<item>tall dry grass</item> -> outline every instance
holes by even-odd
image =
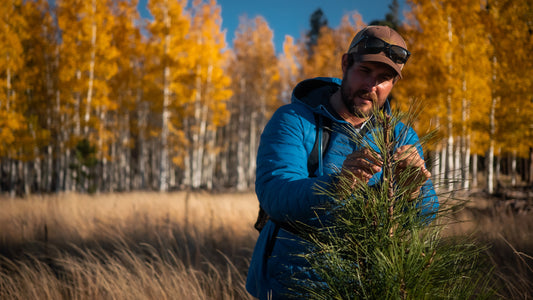
[[[34,196],[24,199],[0,198],[0,299],[251,299],[243,288],[251,252],[258,234],[253,227],[258,207],[254,194],[217,194],[177,192],[165,194],[136,192],[132,193],[89,196],[73,194],[46,196]],[[486,253],[494,269],[494,284],[498,289],[498,297],[506,299],[533,299],[533,214],[514,214],[496,205],[498,199],[477,196],[464,210],[457,212],[457,217],[461,222],[451,224],[446,231],[447,235],[470,235],[488,246]]]
[[[257,234],[252,226],[257,210],[257,203],[253,194],[232,194],[216,195],[184,192],[164,194],[136,193],[91,196],[81,195],[35,196],[25,199],[0,199],[0,299],[250,299],[244,288],[246,270]]]
[[[497,296],[502,299],[533,299],[533,210],[517,212],[505,204],[512,200],[505,201],[505,197],[495,197],[480,193],[473,193],[462,199],[468,201],[466,207],[455,214],[455,220],[448,225],[445,234],[449,236],[465,235],[470,237],[483,247],[486,247],[485,254],[494,272],[493,285],[497,292]],[[526,202],[533,204],[530,197]]]

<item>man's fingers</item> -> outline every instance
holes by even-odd
[[[376,157],[376,155],[373,155],[371,151],[367,149],[362,149],[364,150],[357,151],[347,156],[347,157],[343,165],[343,167],[355,173],[356,172],[360,173],[363,172],[371,174],[371,175],[380,171],[382,163],[380,157]]]
[[[382,164],[382,159],[379,153],[374,152],[366,148],[362,149],[354,152],[346,157],[352,160],[356,160],[359,159],[366,160],[371,163],[375,165],[381,166]]]

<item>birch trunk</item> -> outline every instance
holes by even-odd
[[[529,167],[528,178],[527,180],[528,184],[533,184],[533,147],[530,147],[529,150]]]
[[[494,191],[494,155],[495,141],[496,121],[495,110],[496,112],[497,97],[493,93],[491,102],[490,106],[489,121],[489,136],[490,140],[488,152],[487,157],[487,190],[491,195]],[[493,77],[492,79],[494,83],[496,79],[495,67],[497,63],[497,59],[495,55],[493,58]]]
[[[461,161],[456,164],[461,166],[462,188],[468,190],[470,185],[470,176],[469,172],[470,170],[469,166],[470,158],[470,153],[469,134],[467,124],[467,120],[469,120],[469,114],[468,105],[466,97],[462,97],[462,125],[461,148],[459,152],[461,156]],[[463,96],[467,90],[466,82],[463,78],[462,86]]]
[[[167,33],[164,40],[164,58],[165,56],[164,65],[163,92],[162,121],[161,126],[160,165],[159,191],[164,192],[168,191],[169,173],[169,164],[168,141],[168,125],[170,117],[169,105],[170,103],[170,66],[166,60],[169,55],[169,50],[171,38],[169,33]],[[164,23],[166,28],[170,29],[171,21],[168,12],[168,6],[167,1],[165,1],[164,10]]]
[[[187,150],[185,159],[184,160],[184,173],[183,175],[182,184],[188,187],[192,187],[192,163],[193,159],[194,151],[192,144],[190,144]],[[194,135],[193,131],[192,130],[192,126],[190,125],[191,121],[189,118],[184,118],[183,123],[184,132],[191,134],[189,135]],[[190,140],[193,140],[194,137],[191,137]]]
[[[447,150],[448,150],[446,142],[445,142],[441,150],[440,156],[441,164],[441,178],[443,178],[442,184],[440,186],[441,189],[447,189],[448,185],[448,180],[446,171],[447,157]]]
[[[497,155],[499,156],[495,156],[495,181],[498,187],[498,185],[499,185],[501,181],[500,182],[501,170],[501,155]],[[498,150],[500,150],[499,153],[501,153],[501,149]]]
[[[470,142],[470,138],[469,134],[466,138],[465,152],[464,156],[463,169],[465,170],[465,174],[463,188],[467,190],[469,190],[471,185],[470,182],[470,169],[471,151]]]
[[[241,191],[247,189],[246,174],[245,169],[246,161],[245,150],[246,130],[251,124],[245,125],[245,98],[244,94],[239,100],[238,124],[239,124],[238,130],[237,153],[237,162],[236,160],[237,168],[237,182],[236,186],[237,190]],[[240,83],[241,91],[245,91],[246,85],[245,79],[241,79]]]
[[[247,170],[247,189],[251,185],[255,174],[256,164],[257,142],[258,126],[259,118],[257,112],[253,112],[250,122],[249,142],[248,149],[249,150],[248,157],[248,162],[249,162]]]
[[[215,129],[207,132],[208,139],[207,137],[207,148],[211,150],[207,152],[206,159],[206,163],[205,163],[203,180],[206,184],[206,188],[209,190],[213,189],[214,183],[214,173],[216,162],[216,154],[214,150],[216,146],[216,134],[217,136]]]
[[[515,149],[512,153],[511,162],[511,184],[514,188],[517,184],[517,153]]]
[[[456,190],[457,189],[463,185],[463,181],[465,179],[460,176],[462,176],[461,172],[462,166],[461,167],[462,155],[462,146],[460,142],[456,142],[455,147],[454,161],[455,171],[454,169],[455,182],[454,186]]]
[[[486,177],[487,183],[487,192],[491,194],[494,192],[494,140],[491,139],[487,155],[487,161],[486,165],[487,169],[487,179]]]
[[[112,177],[110,177],[111,172],[109,172],[108,168],[108,162],[107,157],[103,151],[104,145],[104,141],[101,133],[98,136],[98,145],[97,152],[98,150],[97,156],[101,162],[101,173],[96,177],[102,180],[102,184],[99,184],[95,187],[98,189],[100,188],[104,190],[108,190],[112,187],[113,183]],[[105,130],[105,125],[106,115],[105,107],[101,107],[99,115],[100,121],[100,127],[99,132],[103,133]],[[91,180],[95,183],[96,178]],[[91,170],[88,171],[91,172]]]
[[[196,89],[194,107],[194,119],[190,122],[188,122],[193,124],[189,128],[192,134],[192,143],[190,146],[190,152],[189,150],[191,160],[190,164],[190,168],[191,168],[189,172],[190,176],[190,186],[194,189],[199,187],[200,183],[200,171],[201,165],[199,161],[200,152],[199,149],[199,144],[200,136],[198,123],[203,121],[199,119],[201,116],[200,89],[200,79],[198,76],[196,79]]]
[[[448,88],[446,100],[446,111],[448,136],[447,139],[447,148],[446,171],[447,177],[448,191],[452,191],[454,189],[455,181],[457,180],[456,175],[456,170],[457,166],[454,166],[454,161],[453,152],[454,148],[453,125],[452,96],[452,92],[451,88]],[[447,18],[448,24],[448,40],[450,44],[452,44],[453,38],[452,23],[452,19],[449,14]],[[447,57],[448,61],[448,71],[451,76],[453,71],[452,60],[452,53],[450,52]]]
[[[34,176],[26,177],[24,181],[28,184],[36,186],[37,190],[38,191],[42,191],[43,188],[41,178],[42,180],[42,168],[40,156],[36,134],[32,124],[30,122],[29,127],[34,144],[33,149],[33,155],[34,159],[33,162],[33,166]]]
[[[170,78],[170,69],[167,65],[164,69],[164,80],[163,103],[162,119],[161,128],[161,139],[160,162],[160,166],[159,191],[163,192],[168,191],[169,170],[168,137],[168,124],[170,116],[169,107],[168,107],[170,100],[169,80]]]
[[[447,120],[448,134],[446,146],[446,154],[447,152],[446,161],[447,187],[448,191],[454,190],[454,186],[456,179],[455,175],[454,158],[454,143],[453,130],[451,104],[451,95],[448,95],[447,100]]]
[[[434,155],[431,173],[432,173],[432,178],[436,187],[439,187],[442,181],[441,174],[441,151],[440,146],[437,146],[437,148],[434,153]]]
[[[97,32],[96,19],[96,0],[92,0],[92,10],[93,16],[91,28],[91,49],[89,65],[89,76],[87,96],[87,100],[85,113],[84,118],[84,128],[83,132],[86,138],[88,137],[89,125],[90,116],[92,101],[94,85],[94,73],[96,54],[96,36]]]
[[[147,180],[146,176],[147,172],[148,155],[147,151],[148,149],[145,133],[147,129],[147,112],[146,103],[142,101],[142,91],[139,87],[136,94],[136,104],[137,109],[136,113],[138,121],[138,130],[137,143],[138,151],[137,166],[137,170],[136,179],[134,183],[134,188],[139,189],[145,189],[147,186]]]
[[[203,165],[206,143],[207,119],[207,112],[208,108],[206,105],[202,105],[200,101],[198,102],[200,113],[199,122],[200,122],[198,130],[199,130],[196,142],[196,148],[195,146],[196,153],[195,162],[195,168],[193,168],[194,175],[193,178],[193,187],[197,188],[202,185],[203,169]]]
[[[474,188],[478,186],[478,156],[477,154],[473,154],[472,157],[472,187],[474,187]]]
[[[9,162],[9,193],[11,198],[13,198],[16,196],[17,180],[17,172],[16,163],[14,159],[8,158]]]
[[[441,186],[442,180],[442,164],[441,155],[442,151],[441,148],[442,146],[439,142],[436,147],[433,164],[432,165],[432,178],[434,182],[435,187],[439,188]],[[435,116],[436,128],[440,128],[440,118]]]

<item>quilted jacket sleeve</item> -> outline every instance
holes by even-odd
[[[316,132],[313,113],[301,105],[293,105],[282,106],[278,109],[265,128],[262,134],[257,157],[256,186],[256,193],[262,207],[272,219],[282,222],[291,221],[298,221],[305,222],[314,216],[313,208],[321,205],[328,201],[327,196],[317,195],[313,185],[318,184],[323,184],[332,180],[327,176],[309,178],[307,167],[308,156],[315,140]]]
[[[434,189],[433,183],[431,179],[428,179],[421,188],[422,200],[420,204],[421,208],[421,212],[425,217],[428,222],[434,219],[439,207],[438,198]],[[420,144],[419,138],[416,132],[410,127],[408,127],[400,123],[400,126],[395,127],[395,135],[399,140],[398,147],[405,145],[415,145],[420,156],[425,160],[422,147]]]

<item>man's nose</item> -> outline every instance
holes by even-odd
[[[375,76],[367,76],[365,82],[365,86],[369,91],[373,91],[376,86],[379,85],[379,82]]]

